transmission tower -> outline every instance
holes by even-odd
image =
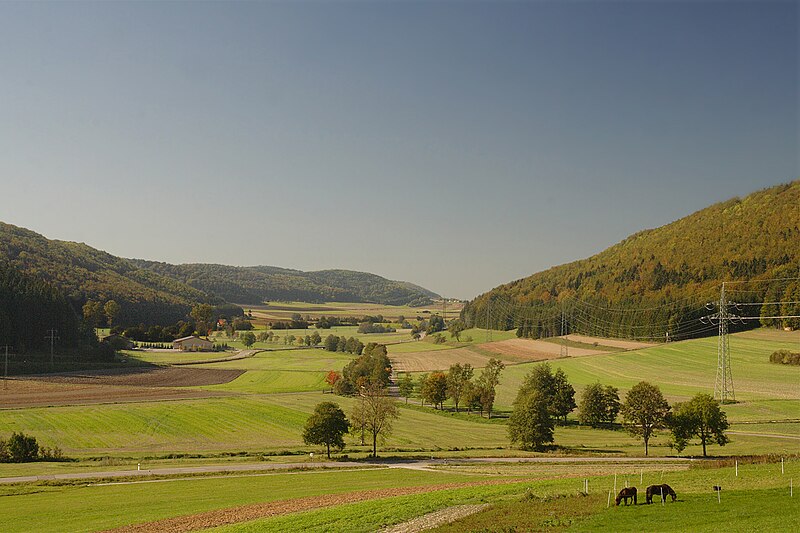
[[[563,357],[568,357],[567,332],[567,324],[566,315],[562,303],[561,316],[561,340],[560,355],[563,359]]]
[[[739,317],[729,312],[728,308],[731,304],[726,300],[725,289],[725,284],[723,281],[721,290],[720,299],[717,305],[718,309],[717,313],[705,318],[712,322],[717,321],[719,330],[718,337],[718,356],[716,377],[715,382],[714,397],[724,403],[736,402],[731,370],[729,340],[728,335],[728,322],[739,319]]]

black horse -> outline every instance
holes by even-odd
[[[665,484],[658,485],[652,485],[647,487],[646,492],[646,503],[648,504],[652,503],[653,496],[661,495],[662,501],[663,503],[666,499],[667,495],[671,496],[673,502],[676,501],[676,493],[669,485]]]
[[[631,499],[633,500],[633,504],[636,505],[637,503],[637,489],[634,487],[626,487],[621,490],[615,500],[617,507],[623,499],[626,506],[628,504],[628,500]]]

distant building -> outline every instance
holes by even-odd
[[[172,344],[174,349],[185,351],[211,351],[213,348],[213,343],[209,340],[194,336],[186,337],[174,340]]]

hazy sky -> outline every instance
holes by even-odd
[[[80,241],[117,255],[166,261],[280,266],[308,270],[343,267],[411,281],[448,296],[470,298],[501,283],[598,252],[638,230],[661,226],[710,204],[798,178],[798,2],[652,2],[395,2],[49,3],[0,3],[0,219],[60,239]]]

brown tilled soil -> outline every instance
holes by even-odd
[[[559,344],[539,340],[525,339],[511,339],[502,341],[480,344],[479,348],[501,355],[523,358],[528,361],[541,361],[559,358],[561,349]],[[569,352],[570,356],[594,355],[605,353],[602,349],[594,350],[570,347]]]
[[[132,387],[96,384],[57,383],[45,381],[15,378],[0,386],[0,408],[15,408],[124,402],[151,401],[201,398],[228,395],[222,392],[187,389],[174,389],[163,387]]]
[[[54,383],[106,385],[143,387],[183,387],[209,385],[228,383],[241,375],[245,370],[171,367],[138,367],[134,368],[111,369],[30,376],[25,379]]]
[[[195,514],[117,528],[108,531],[116,533],[143,533],[168,532],[173,533],[193,531],[292,513],[370,500],[430,492],[464,487],[512,483],[520,481],[504,479],[462,483],[456,483],[416,487],[404,487],[317,496],[247,505]]]
[[[655,346],[655,344],[621,339],[613,339],[598,337],[593,337],[571,334],[567,336],[567,338],[574,341],[589,344],[597,343],[598,349],[602,350],[604,346],[619,348],[630,350],[645,348]],[[572,351],[573,347],[569,349]]]
[[[462,364],[468,363],[475,368],[483,368],[491,357],[479,354],[466,348],[454,348],[456,349],[436,350],[419,352],[401,353],[390,354],[393,369],[398,372],[415,372],[441,370],[446,370],[453,364],[458,363]]]

